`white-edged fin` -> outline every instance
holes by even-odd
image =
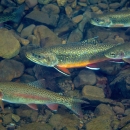
[[[87,66],[85,67],[92,70],[99,70],[101,68],[95,68]]]
[[[57,111],[58,107],[58,104],[53,103],[51,104],[46,104],[48,107],[49,108],[54,111]]]
[[[40,88],[45,88],[45,79],[41,79],[36,81],[28,83],[27,84],[33,87]]]
[[[54,68],[63,74],[67,76],[70,76],[71,75],[68,69],[67,68],[57,67],[59,66],[54,66]]]

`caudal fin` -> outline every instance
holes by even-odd
[[[81,109],[81,105],[82,103],[89,104],[88,102],[78,99],[73,99],[72,103],[70,104],[72,105],[67,106],[70,110],[71,108],[71,110],[82,118],[83,116],[83,114]]]
[[[17,8],[13,13],[14,16],[15,14],[15,18],[11,21],[18,23],[21,19],[25,6],[25,4],[22,4],[19,8],[18,6],[18,10]]]

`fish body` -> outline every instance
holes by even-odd
[[[87,41],[82,41],[82,42],[66,44],[64,44],[53,46],[46,48],[42,48],[36,49],[29,51],[26,53],[26,57],[30,60],[36,63],[41,65],[50,67],[54,67],[60,71],[64,72],[64,73],[69,75],[69,73],[67,69],[65,68],[70,68],[85,67],[91,64],[92,64],[106,60],[108,59],[105,57],[104,56],[104,51],[105,51],[110,48],[114,46],[114,44],[110,44],[104,43],[106,44],[98,43],[94,44]]]
[[[0,23],[6,22],[9,21],[19,22],[21,18],[22,14],[24,10],[25,4],[23,4],[19,7],[13,12],[12,13],[0,14]]]
[[[38,82],[40,81],[35,81],[35,82],[27,84],[23,83],[11,82],[0,82],[0,99],[3,99],[1,100],[6,101],[12,103],[26,104],[32,108],[37,110],[35,104],[46,104],[49,108],[53,110],[57,110],[58,105],[56,104],[60,104],[64,105],[75,112],[77,114],[80,116],[82,116],[82,112],[80,106],[81,103],[86,103],[85,101],[78,99],[74,99],[70,97],[66,97],[58,94],[58,93],[53,92],[42,88],[39,88],[39,84]],[[42,87],[42,85],[40,86],[41,87]]]
[[[122,59],[123,60],[129,63],[130,63],[130,43],[125,43],[123,44],[118,44],[118,45],[111,48],[107,50],[104,54],[104,56],[106,56],[108,58],[118,60]]]
[[[95,15],[92,19],[91,17],[90,23],[97,26],[108,27],[129,27],[130,25],[130,10],[126,10],[122,11],[112,12],[101,14]]]

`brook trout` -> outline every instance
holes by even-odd
[[[90,23],[97,26],[108,27],[129,27],[130,25],[130,10],[126,10],[124,11],[120,11],[107,13],[95,15],[92,19],[91,17]]]
[[[57,45],[45,48],[41,48],[32,50],[27,52],[26,55],[27,58],[32,61],[38,64],[49,67],[53,67],[60,71],[61,72],[67,75],[70,75],[70,73],[67,68],[87,67],[94,69],[99,69],[92,65],[92,64],[103,61],[109,59],[104,56],[104,51],[105,51],[114,46],[116,44],[110,44],[104,43],[106,44],[95,42],[95,44],[87,41],[92,41],[89,39],[84,41],[76,43],[64,44]]]
[[[57,110],[58,106],[58,104],[60,104],[64,105],[70,109],[81,117],[82,117],[82,112],[80,106],[81,103],[88,103],[84,101],[79,99],[75,99],[70,97],[66,97],[58,94],[58,93],[53,92],[42,88],[43,87],[42,82],[43,82],[41,79],[40,81],[36,81],[31,83],[25,84],[26,83],[8,82],[0,82],[0,99],[4,101],[11,102],[9,103],[14,103],[25,104],[32,108],[36,110],[38,109],[36,105],[37,104],[45,104],[52,110]],[[3,106],[2,107],[3,109]]]

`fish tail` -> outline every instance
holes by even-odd
[[[67,107],[72,110],[72,111],[78,115],[79,115],[82,119],[83,115],[81,108],[81,104],[83,103],[88,104],[88,102],[78,99],[72,99],[72,101]]]
[[[17,8],[13,13],[14,16],[15,14],[15,18],[11,21],[18,23],[21,19],[25,6],[25,4],[22,4],[19,8],[18,6],[18,10]]]

